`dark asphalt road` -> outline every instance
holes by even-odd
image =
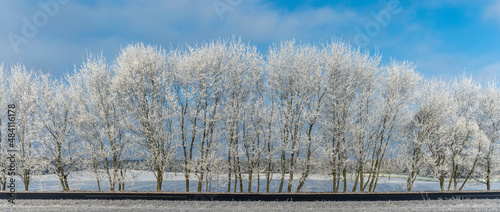
[[[417,200],[457,199],[500,199],[500,192],[495,191],[493,192],[415,192],[393,193],[388,192],[380,193],[283,193],[258,194],[256,193],[184,193],[154,192],[16,192],[16,199],[96,199],[119,200],[129,199],[140,200],[180,200],[225,201],[390,201]],[[0,192],[0,199],[9,199],[10,193],[4,192]]]

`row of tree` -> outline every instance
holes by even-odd
[[[127,170],[144,168],[152,172],[157,180],[156,190],[160,191],[167,170],[180,161],[187,192],[191,186],[190,178],[197,177],[197,192],[203,191],[214,178],[223,177],[228,191],[252,192],[252,183],[257,183],[260,192],[261,176],[266,180],[265,190],[269,192],[272,177],[279,178],[279,192],[301,191],[311,173],[328,175],[332,181],[332,191],[375,191],[379,179],[388,169],[408,176],[407,187],[410,192],[418,176],[431,176],[438,179],[442,190],[462,189],[464,185],[472,180],[484,182],[489,190],[492,181],[498,173],[497,147],[500,118],[500,90],[496,84],[479,84],[466,76],[451,82],[422,79],[411,63],[394,61],[384,66],[379,65],[380,57],[351,48],[341,41],[333,41],[320,46],[296,43],[291,41],[272,46],[265,57],[252,46],[235,39],[228,39],[168,50],[140,43],[124,47],[115,61],[109,62],[101,55],[89,54],[81,66],[63,80],[57,80],[46,74],[29,70],[20,64],[8,68],[1,66],[0,102],[5,109],[7,104],[17,104],[16,130],[18,157],[18,174],[27,190],[33,178],[45,172],[55,173],[60,180],[63,190],[70,190],[68,178],[75,170],[87,170],[93,172],[100,191],[102,179],[109,183],[111,191],[125,189]],[[4,170],[0,178],[4,189],[8,176]],[[354,181],[353,187],[348,188],[347,181]],[[2,156],[7,157],[4,141]]]

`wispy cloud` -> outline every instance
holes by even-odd
[[[499,25],[500,23],[500,1],[491,1],[491,3],[485,7],[484,13],[483,14],[483,18],[488,21],[493,21],[498,23]]]
[[[60,8],[59,14],[55,17],[28,43],[19,46],[19,53],[15,54],[5,35],[10,32],[20,34],[23,26],[20,18],[32,16],[35,11],[40,10],[40,6],[35,4],[28,4],[24,1],[5,1],[0,3],[2,10],[0,18],[12,21],[0,23],[0,43],[3,47],[1,55],[4,62],[11,63],[21,61],[31,66],[54,70],[55,73],[72,69],[74,64],[78,65],[86,50],[97,51],[103,50],[108,57],[114,57],[120,47],[128,43],[141,41],[164,46],[198,42],[221,37],[240,36],[255,43],[265,45],[285,39],[313,40],[326,39],[341,35],[349,25],[359,20],[358,14],[352,10],[329,7],[322,7],[318,8],[310,7],[293,10],[281,10],[264,1],[243,1],[229,12],[224,14],[225,18],[221,21],[212,1],[188,0],[179,1],[175,0],[165,0],[137,1],[130,0],[117,2],[111,1],[97,1],[92,4],[83,1],[74,0]]]
[[[352,1],[325,2],[318,4],[311,1],[229,0],[153,0],[95,1],[73,0],[61,7],[57,15],[51,18],[46,26],[40,28],[36,36],[27,43],[20,46],[18,55],[14,52],[6,35],[11,32],[20,34],[23,26],[22,17],[32,18],[33,14],[41,10],[40,6],[28,0],[0,1],[0,62],[11,63],[22,62],[31,67],[49,70],[56,75],[68,71],[72,71],[74,65],[79,65],[87,51],[102,52],[111,61],[119,52],[120,47],[132,42],[140,42],[164,46],[190,44],[222,37],[241,36],[243,40],[248,41],[258,46],[260,51],[265,53],[270,44],[293,38],[299,41],[315,43],[329,40],[333,37],[340,37],[354,45],[355,27],[364,30],[368,22],[376,20],[372,14],[384,10],[390,0],[382,0],[375,2]],[[463,0],[424,0],[422,1],[401,1],[403,11],[391,17],[391,22],[372,38],[368,50],[373,51],[378,48],[386,60],[392,57],[398,60],[409,60],[419,64],[419,70],[428,76],[455,75],[465,70],[483,70],[489,64],[495,64],[495,55],[500,57],[500,50],[494,50],[496,31],[491,30],[491,22],[500,23],[500,2],[488,0],[480,3]],[[231,6],[229,10],[223,12],[223,20],[214,5],[215,1]],[[486,20],[488,26],[470,27],[461,29],[462,25],[482,25]],[[453,15],[460,14],[463,10],[473,15],[465,15],[459,19]],[[489,45],[481,45],[481,51],[473,43],[481,41]],[[457,29],[442,29],[452,24]],[[476,58],[487,58],[478,63]],[[46,2],[52,0],[40,0]]]
[[[479,75],[486,77],[499,77],[500,75],[500,61],[489,64],[485,66],[485,67],[480,70],[479,71]]]

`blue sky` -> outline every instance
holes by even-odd
[[[319,43],[338,37],[352,45],[373,52],[378,51],[383,56],[383,65],[392,59],[413,61],[417,66],[417,70],[427,77],[450,79],[463,73],[473,76],[478,79],[486,79],[500,71],[500,1],[486,0],[471,1],[461,0],[386,0],[382,1],[340,0],[336,1],[290,0],[139,0],[108,1],[85,0],[18,0],[0,2],[0,61],[8,65],[22,61],[27,67],[49,72],[57,77],[73,71],[75,65],[79,67],[87,51],[102,52],[111,61],[118,55],[121,47],[133,42],[142,42],[166,47],[197,43],[217,38],[239,37],[254,44],[264,55],[272,43],[294,38],[299,42]]]

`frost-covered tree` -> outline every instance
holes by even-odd
[[[420,88],[420,94],[415,103],[417,108],[411,121],[407,123],[403,129],[401,138],[403,141],[399,143],[399,148],[398,157],[405,171],[408,175],[407,182],[407,190],[411,191],[415,181],[424,167],[426,158],[424,158],[426,150],[430,144],[442,137],[447,123],[448,116],[450,116],[452,111],[450,110],[449,103],[450,97],[444,82],[432,80],[421,83]]]
[[[274,163],[276,160],[275,156],[278,150],[276,147],[278,144],[277,138],[279,129],[277,124],[278,111],[276,111],[276,103],[273,97],[269,94],[270,89],[266,80],[265,82],[263,91],[260,95],[259,99],[262,101],[260,105],[259,111],[254,118],[256,125],[260,125],[258,131],[262,134],[262,138],[264,149],[262,153],[261,152],[262,167],[261,169],[265,176],[266,180],[266,192],[270,192],[270,185],[273,178],[274,170]]]
[[[491,183],[498,172],[499,168],[499,157],[500,153],[498,147],[500,127],[500,90],[497,83],[489,83],[486,88],[484,88],[480,95],[479,105],[478,109],[477,120],[480,129],[486,136],[487,142],[483,147],[481,156],[478,162],[477,174],[473,177],[478,181],[482,182],[486,184],[487,190],[491,190]]]
[[[112,86],[114,75],[110,67],[102,55],[94,55],[90,53],[87,59],[83,64],[69,79],[70,85],[74,92],[72,93],[77,111],[75,119],[78,129],[75,133],[85,142],[87,158],[97,181],[98,189],[101,190],[100,185],[100,169],[103,169],[112,192],[117,185],[119,190],[124,190],[124,180],[122,175],[126,170],[125,161],[129,156],[130,143],[127,137],[123,123],[126,118],[123,109],[119,107],[117,99],[117,92]]]
[[[41,89],[40,73],[36,73],[32,70],[27,70],[23,64],[18,64],[11,67],[10,75],[7,81],[8,102],[16,105],[16,126],[15,131],[17,140],[16,153],[19,160],[16,161],[18,166],[17,174],[21,179],[24,185],[24,189],[28,191],[29,185],[35,175],[39,174],[45,167],[47,160],[41,157],[42,145],[38,136],[42,127],[37,116],[39,113],[37,105],[39,104]]]
[[[368,191],[375,191],[377,184],[382,164],[393,148],[396,144],[393,140],[398,140],[397,136],[397,132],[401,130],[402,123],[407,123],[411,118],[411,114],[412,104],[415,99],[417,88],[420,82],[421,78],[419,74],[414,71],[415,67],[411,64],[407,62],[398,63],[394,61],[388,66],[383,68],[382,77],[380,84],[380,90],[377,94],[376,102],[372,102],[375,111],[370,118],[374,118],[369,129],[367,129],[369,135],[366,141],[369,147],[369,151],[370,159],[368,172],[369,172],[367,184],[360,183],[360,190],[363,191],[368,184]],[[361,181],[362,175],[359,175]]]
[[[40,97],[37,112],[39,119],[41,130],[40,138],[44,147],[44,154],[50,161],[49,171],[53,172],[59,179],[63,190],[66,191],[70,190],[68,177],[74,170],[78,162],[81,158],[81,151],[78,138],[75,134],[75,118],[74,114],[75,102],[70,96],[71,90],[67,85],[60,81],[52,79],[46,75],[41,78]]]
[[[279,46],[276,45],[271,48],[267,60],[266,68],[270,90],[270,94],[276,103],[279,131],[280,149],[280,170],[281,176],[279,192],[283,191],[285,175],[288,171],[288,183],[287,190],[291,193],[297,161],[301,156],[300,153],[304,122],[304,102],[314,100],[310,93],[315,91],[315,89],[309,89],[310,86],[320,86],[319,84],[309,80],[314,79],[318,73],[322,73],[318,62],[319,58],[317,47],[310,45],[296,45],[294,41],[282,42]],[[303,142],[307,148],[307,142]],[[301,176],[307,177],[305,173]],[[306,152],[305,157],[308,157]]]
[[[189,191],[189,177],[194,170],[198,180],[198,192],[201,187],[211,162],[208,157],[217,143],[225,139],[227,141],[228,189],[230,189],[232,177],[240,181],[240,190],[242,189],[241,168],[238,162],[241,157],[238,146],[242,138],[242,124],[245,118],[242,114],[252,98],[255,85],[260,82],[262,58],[257,52],[255,48],[238,40],[219,40],[187,48],[186,52],[182,54],[176,66],[176,78],[174,86],[176,101],[179,108],[178,123],[181,130],[181,137],[186,185],[186,191]]]
[[[259,156],[262,148],[260,144],[261,134],[259,133],[260,121],[257,110],[264,104],[260,98],[263,91],[263,62],[262,57],[254,47],[234,39],[227,42],[224,52],[219,52],[226,58],[222,61],[223,67],[224,91],[224,107],[222,112],[223,122],[227,142],[228,182],[228,191],[231,186],[232,175],[234,171],[235,180],[239,179],[240,183],[240,191],[243,191],[241,172],[241,168],[239,162],[245,155],[248,166],[246,167],[248,172],[248,190],[250,193],[256,166],[259,160]],[[235,181],[235,188],[237,186]]]
[[[478,126],[484,123],[478,123],[477,117],[480,98],[482,91],[481,86],[477,83],[473,82],[472,78],[463,78],[453,84],[453,98],[456,105],[455,113],[452,117],[452,124],[450,130],[450,144],[448,148],[451,150],[450,159],[450,163],[449,180],[447,189],[450,190],[453,183],[453,190],[457,190],[458,180],[459,177],[465,177],[460,190],[462,189],[475,170],[488,139],[481,129]]]
[[[213,150],[215,143],[219,142],[222,136],[221,131],[221,111],[223,110],[224,84],[224,73],[228,71],[230,55],[228,51],[226,41],[219,41],[201,44],[200,46],[188,47],[188,52],[182,60],[180,66],[183,74],[184,82],[189,81],[189,85],[184,87],[184,89],[189,88],[184,93],[186,101],[184,104],[191,104],[191,108],[187,110],[189,123],[186,128],[186,121],[182,127],[184,131],[183,149],[185,162],[186,179],[191,171],[195,171],[195,175],[198,179],[197,191],[200,192],[202,188],[202,183],[207,173],[210,161],[208,160]],[[188,187],[188,180],[186,180],[186,189]],[[184,141],[188,138],[188,142]]]
[[[190,183],[190,179],[192,168],[193,153],[196,130],[192,125],[197,123],[197,118],[192,119],[192,114],[199,114],[199,107],[193,104],[193,99],[191,95],[192,87],[193,85],[187,74],[187,69],[185,66],[184,61],[187,53],[183,51],[179,51],[178,54],[173,56],[172,58],[174,66],[174,71],[173,75],[174,81],[172,85],[175,102],[177,106],[177,123],[180,130],[180,144],[182,149],[183,163],[183,169],[185,180],[186,192],[189,192]]]
[[[353,63],[353,70],[358,70],[354,72],[360,74],[358,80],[354,83],[358,83],[360,85],[354,93],[354,102],[349,110],[352,110],[352,116],[348,117],[349,123],[347,127],[348,131],[346,141],[348,146],[347,151],[353,158],[352,162],[354,167],[354,183],[352,191],[356,191],[359,186],[359,191],[364,191],[369,182],[371,175],[368,177],[368,181],[365,182],[365,174],[368,172],[372,174],[374,172],[369,172],[372,153],[373,142],[372,137],[376,132],[377,129],[373,128],[378,118],[376,110],[377,109],[376,104],[379,102],[376,93],[380,84],[376,83],[383,79],[379,76],[380,69],[377,68],[380,59],[371,59],[367,58],[365,63],[359,60]],[[347,154],[344,158],[349,157]]]
[[[186,183],[186,191],[189,191],[189,178],[193,171],[198,179],[197,191],[201,192],[202,184],[208,170],[208,157],[211,153],[213,144],[219,140],[220,134],[216,129],[219,125],[220,118],[221,104],[223,93],[223,86],[222,74],[226,63],[224,51],[226,45],[219,43],[216,44],[212,43],[205,43],[198,47],[188,47],[187,51],[180,60],[177,66],[175,91],[177,103],[180,109],[179,118],[181,133],[182,148],[184,159],[184,168]]]
[[[333,185],[332,191],[337,192],[342,182],[344,192],[347,190],[348,158],[352,157],[355,161],[359,161],[359,166],[356,167],[357,170],[364,170],[363,165],[365,164],[366,158],[364,154],[368,152],[363,139],[368,122],[366,120],[370,115],[365,108],[370,105],[373,94],[374,79],[378,70],[378,66],[380,58],[376,57],[371,57],[368,53],[350,49],[348,45],[340,41],[336,41],[325,46],[321,53],[323,70],[326,80],[327,91],[325,95],[324,106],[322,110],[321,122],[322,140],[322,155],[326,156],[329,166],[329,170],[328,174],[331,174]],[[358,174],[355,181],[356,188],[359,176]]]
[[[7,103],[7,88],[6,71],[4,68],[4,63],[0,64],[0,108],[4,108]],[[2,133],[4,129],[5,125],[3,123],[4,118],[5,118],[4,114],[0,114],[0,160],[5,161],[6,161],[7,155],[7,146]],[[6,191],[6,186],[8,175],[7,174],[5,163],[0,163],[0,183],[2,187],[2,191]]]
[[[207,157],[206,157],[208,162],[207,165],[207,169],[205,173],[203,181],[205,188],[205,192],[213,192],[212,187],[212,183],[216,183],[215,188],[217,192],[222,191],[222,187],[227,184],[222,178],[227,171],[227,167],[224,155],[227,150],[226,146],[222,143],[218,142],[219,143],[214,143],[211,147],[212,149]]]
[[[266,148],[265,135],[266,135],[263,129],[265,123],[261,114],[263,107],[264,102],[260,99],[255,99],[255,98],[251,100],[251,103],[245,109],[243,126],[241,130],[244,155],[246,159],[246,168],[248,175],[248,181],[247,192],[252,192],[252,184],[256,176],[257,180],[257,193],[260,189],[260,172],[261,174],[260,164]]]
[[[411,151],[415,151],[416,156],[412,159],[412,163],[416,165],[418,164],[418,153],[422,153],[422,158],[426,166],[430,169],[432,176],[436,177],[439,180],[441,188],[444,190],[445,177],[448,170],[448,164],[447,157],[449,150],[447,146],[449,134],[450,118],[453,114],[455,106],[449,86],[444,81],[436,81],[427,88],[429,90],[424,94],[428,95],[428,99],[424,100],[419,106],[420,108],[417,112],[417,122],[422,122],[418,124],[431,125],[426,127],[431,129],[423,129],[425,130],[429,130],[427,137],[421,138],[419,142],[418,139],[416,145]],[[409,177],[412,182],[417,176],[416,175],[410,175]],[[419,145],[422,141],[423,148]],[[415,168],[408,171],[415,171]]]
[[[168,167],[170,160],[175,152],[176,142],[177,130],[173,123],[174,116],[176,113],[176,107],[173,94],[171,96],[171,85],[173,77],[172,72],[172,65],[163,49],[139,43],[140,44],[129,45],[123,49],[116,62],[115,72],[116,76],[113,81],[113,89],[118,92],[118,100],[123,110],[127,111],[125,122],[126,129],[134,135],[137,142],[141,146],[142,159],[146,161],[147,166],[154,174],[157,181],[156,190],[161,192],[165,169]]]
[[[300,172],[300,177],[298,181],[297,192],[300,192],[311,172],[312,162],[315,158],[316,149],[321,141],[321,113],[326,97],[328,90],[326,72],[321,65],[323,64],[322,58],[319,49],[314,48],[307,54],[312,54],[306,59],[312,64],[304,64],[310,66],[309,70],[306,72],[304,77],[305,81],[302,89],[304,89],[304,100],[302,112],[303,131],[304,135],[299,142],[299,152],[297,152],[297,166],[295,169]]]

